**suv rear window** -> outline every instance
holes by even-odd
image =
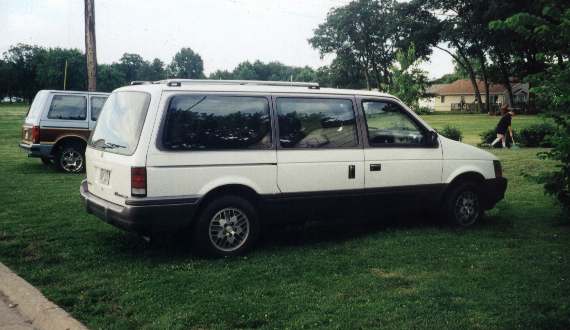
[[[53,96],[47,118],[51,119],[72,120],[85,120],[87,112],[87,101],[85,96],[71,95],[55,95]]]
[[[235,149],[255,149],[271,147],[271,129],[268,99],[264,97],[244,96],[189,95],[188,95],[178,95],[171,98],[167,111],[163,134],[162,147],[166,149],[175,150]]]
[[[112,93],[105,103],[99,117],[94,131],[90,141],[90,145],[96,148],[104,149],[110,152],[127,155],[132,155],[137,145],[144,122],[150,101],[150,95],[143,92],[129,92],[125,91]]]

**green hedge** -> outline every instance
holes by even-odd
[[[551,138],[556,129],[552,124],[546,123],[541,123],[539,124],[535,124],[520,130],[513,130],[514,140],[522,147],[552,147]],[[480,134],[482,143],[484,145],[490,145],[496,137],[496,129],[491,129]],[[507,146],[510,146],[512,142],[510,136],[507,136]]]

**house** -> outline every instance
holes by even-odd
[[[423,100],[424,104],[433,104],[434,111],[475,111],[476,107],[476,101],[474,89],[470,80],[466,79],[462,79],[448,84],[433,84],[426,92],[430,95],[431,100]],[[489,89],[489,101],[495,111],[504,104],[509,104],[509,99],[507,89],[501,84],[490,84]],[[528,102],[529,85],[526,83],[512,83],[514,101],[513,108],[522,108],[526,109]],[[484,82],[479,80],[477,83],[483,103],[487,103],[485,92],[485,87]]]

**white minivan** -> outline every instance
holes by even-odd
[[[507,185],[498,159],[488,152],[440,136],[419,117],[393,96],[371,91],[320,88],[316,83],[241,81],[167,80],[151,83],[138,83],[114,90],[105,104],[86,150],[87,177],[80,189],[87,211],[118,227],[145,235],[189,229],[192,241],[201,252],[217,256],[230,256],[244,253],[254,245],[262,225],[344,215],[351,217],[378,216],[395,207],[437,210],[452,223],[461,226],[470,226],[479,220],[484,212],[503,198]]]

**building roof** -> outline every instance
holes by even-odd
[[[469,79],[462,79],[448,84],[442,84],[432,85],[435,86],[431,92],[432,93],[438,95],[471,95],[475,94],[473,86]],[[489,89],[489,94],[502,94],[506,92],[506,88],[500,84],[490,84]],[[480,92],[483,94],[485,93],[485,86],[483,81],[479,80],[478,79],[477,84]]]

